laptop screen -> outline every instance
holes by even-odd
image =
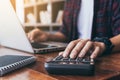
[[[28,40],[23,28],[19,21],[13,8],[10,2],[10,0],[1,0],[0,3],[0,45],[16,49],[29,52],[31,53],[35,53],[34,52],[32,48],[30,42],[29,44],[29,40]]]

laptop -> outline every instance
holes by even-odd
[[[28,38],[27,37],[25,32],[14,10],[12,5],[11,4],[10,0],[1,0],[0,3],[0,45],[11,48],[24,51],[32,53],[45,53],[57,51],[64,50],[67,45],[66,43],[54,42],[46,42],[36,43],[32,43],[32,46]]]

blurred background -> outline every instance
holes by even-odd
[[[37,27],[38,28],[47,32],[53,33],[57,31],[62,25],[62,19],[64,6],[65,0],[11,0],[11,2],[15,10],[18,17],[24,28],[26,32],[28,32],[33,29]]]

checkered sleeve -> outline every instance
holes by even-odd
[[[113,14],[112,19],[112,28],[113,34],[114,36],[120,34],[120,0],[114,0],[113,7],[112,8],[113,12],[112,16]]]

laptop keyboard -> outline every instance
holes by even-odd
[[[66,47],[67,46],[59,46],[59,44],[57,45],[53,44],[41,43],[34,42],[32,43],[31,44],[34,50],[34,53],[40,54],[39,53],[41,54],[53,52],[59,51],[63,51]]]
[[[37,49],[42,48],[46,48],[57,47],[55,46],[48,45],[37,43],[38,42],[33,42],[32,44],[31,42],[32,47]]]

